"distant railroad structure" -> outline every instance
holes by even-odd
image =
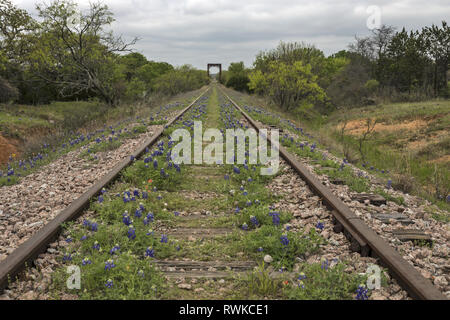
[[[210,74],[210,71],[209,71],[211,67],[218,67],[219,69],[219,83],[221,79],[222,69],[222,65],[219,63],[208,63],[207,66],[207,74],[209,78]]]

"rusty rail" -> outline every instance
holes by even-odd
[[[49,244],[56,239],[61,231],[61,225],[65,222],[73,220],[78,217],[89,204],[91,198],[100,193],[102,189],[116,179],[121,171],[132,163],[131,156],[137,158],[144,153],[145,149],[153,145],[161,136],[165,128],[171,125],[177,120],[197,102],[209,89],[209,87],[190,104],[185,108],[174,118],[141,145],[127,158],[123,160],[113,167],[110,172],[105,175],[61,212],[57,216],[11,253],[7,258],[0,262],[0,294],[8,285],[9,281],[13,281],[16,276],[28,265],[29,266],[39,254],[45,252]]]
[[[335,230],[342,231],[352,242],[352,247],[363,255],[371,255],[377,258],[387,267],[399,283],[413,298],[423,300],[448,300],[430,281],[426,279],[395,250],[371,229],[359,218],[352,212],[350,208],[346,205],[314,176],[304,165],[299,162],[280,145],[279,150],[281,155],[286,161],[302,178],[311,188],[314,192],[320,196],[332,213],[336,223]],[[227,95],[222,91],[225,96],[255,129],[259,132],[261,126],[256,122],[238,105]]]

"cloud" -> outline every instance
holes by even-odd
[[[183,0],[104,0],[114,13],[116,20],[112,27],[115,32],[129,38],[136,36],[141,38],[134,48],[152,60],[165,61],[175,65],[190,64],[205,70],[207,62],[221,62],[226,68],[230,62],[243,61],[249,66],[259,51],[273,48],[281,41],[302,41],[314,44],[328,54],[345,49],[355,36],[370,33],[365,24],[369,15],[366,10],[368,6],[375,5],[381,8],[381,22],[398,28],[417,29],[433,23],[438,24],[450,16],[450,7],[447,0],[430,0],[426,2],[419,0],[385,0],[373,1],[351,0],[276,0]],[[34,13],[35,1],[29,0],[15,0],[16,4]],[[87,8],[89,4],[88,0],[77,1],[82,8]]]

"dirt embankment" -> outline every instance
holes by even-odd
[[[9,140],[5,138],[0,135],[0,165],[7,163],[7,162],[9,158],[12,154],[18,154],[17,145],[16,141],[12,140]]]
[[[374,128],[374,132],[392,132],[402,130],[412,131],[416,131],[426,127],[429,122],[421,119],[410,121],[406,121],[398,123],[388,124],[380,122],[376,124]],[[352,135],[359,135],[363,133],[367,130],[367,124],[365,120],[354,120],[348,122],[346,126],[346,132]],[[340,129],[342,128],[342,124],[337,127]]]

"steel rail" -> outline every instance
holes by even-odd
[[[120,162],[78,198],[62,211],[52,220],[12,252],[7,258],[0,262],[0,294],[7,287],[10,281],[14,281],[15,277],[35,260],[37,256],[45,251],[50,243],[55,240],[61,231],[61,225],[78,217],[89,204],[91,198],[100,193],[103,188],[108,185],[116,179],[122,170],[132,163],[131,157],[137,158],[144,153],[146,149],[154,144],[161,136],[166,128],[170,126],[192,107],[210,88],[209,87],[199,96],[161,129],[143,143],[128,157]]]
[[[308,169],[308,168],[295,159],[296,158],[285,150],[281,145],[279,151],[281,155],[286,161],[302,178],[323,200],[329,209],[330,208],[333,216],[337,223],[338,231],[343,231],[346,236],[352,240],[352,246],[363,255],[371,255],[379,259],[390,271],[399,283],[409,294],[412,298],[422,300],[448,300],[430,281],[425,278],[411,265],[393,248],[364,223],[364,221],[357,217],[346,204],[339,199],[332,191],[321,183]],[[226,94],[221,90],[224,95],[254,128],[259,132],[262,127],[255,121],[238,105]]]

